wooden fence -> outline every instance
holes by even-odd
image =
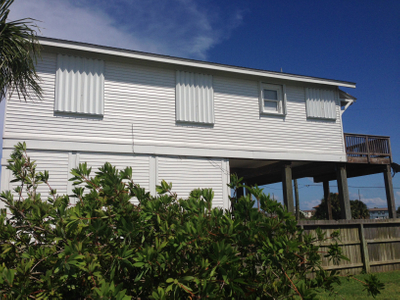
[[[341,270],[341,274],[360,274],[364,269],[367,273],[372,272],[382,272],[396,270],[400,270],[400,219],[385,219],[383,220],[337,220],[339,221],[303,220],[299,221],[298,225],[303,228],[306,233],[315,234],[315,231],[318,227],[327,232],[327,237],[334,231],[340,230],[340,241],[337,243],[343,248],[343,254],[348,257],[350,261],[341,260],[340,265],[335,265],[324,257],[322,262],[325,269],[331,270],[336,269]],[[329,243],[320,244],[322,251],[327,250]]]

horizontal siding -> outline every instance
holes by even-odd
[[[221,160],[213,159],[197,159],[173,157],[158,157],[157,162],[158,176],[157,181],[165,180],[167,183],[172,182],[172,191],[177,193],[178,197],[183,198],[187,198],[192,190],[198,188],[212,188],[214,192],[213,206],[223,207],[223,181],[222,177],[228,170],[223,170]]]
[[[12,137],[18,134],[24,134],[33,139],[41,139],[42,134],[74,141],[75,137],[84,138],[88,142],[96,142],[96,137],[111,141],[116,138],[128,144],[132,144],[132,124],[137,111],[136,99],[147,99],[150,103],[157,103],[167,81],[172,88],[169,96],[175,101],[174,94],[175,77],[173,76],[165,76],[165,72],[145,67],[134,67],[112,62],[105,62],[104,105],[104,114],[103,118],[87,116],[78,116],[54,114],[55,77],[57,62],[55,54],[43,53],[42,60],[36,69],[42,79],[43,95],[43,101],[35,101],[21,102],[15,94],[7,104],[7,112],[5,126],[5,137]],[[174,72],[166,72],[170,75]]]
[[[68,153],[64,152],[40,151],[36,151],[28,150],[28,154],[32,161],[35,161],[36,167],[36,172],[44,172],[46,169],[49,173],[49,184],[52,189],[56,189],[58,195],[63,195],[67,193],[68,171]],[[13,190],[18,184],[18,182],[10,183],[5,182],[8,176],[10,181],[14,179],[10,170],[7,170],[3,165],[2,176],[2,190]],[[38,186],[37,192],[41,194],[43,199],[47,199],[49,195],[49,187],[43,183]],[[13,191],[14,199],[18,199],[19,195]],[[26,198],[26,192],[22,195]]]
[[[158,106],[148,106],[146,99],[140,99],[137,104],[138,114],[134,122],[135,134],[135,140],[162,144],[172,143],[201,146],[218,149],[223,148],[250,151],[254,150],[267,151],[305,152],[338,153],[343,152],[343,142],[340,113],[338,106],[336,112],[338,118],[334,121],[307,119],[306,114],[304,88],[287,85],[287,117],[273,116],[260,116],[258,98],[258,82],[226,78],[214,76],[214,89],[215,123],[212,128],[197,126],[177,126],[173,117],[175,108],[172,100],[167,97],[159,98]]]
[[[92,166],[92,176],[95,176],[95,172],[97,172],[99,167],[103,166],[107,162],[108,162],[119,170],[123,170],[127,167],[132,167],[132,177],[134,182],[149,191],[150,185],[150,173],[149,156],[139,155],[140,156],[128,155],[102,154],[85,153],[79,153],[79,159],[80,163],[86,162],[90,168]]]
[[[214,125],[182,124],[176,122],[175,108],[176,70],[166,69],[109,61],[105,61],[104,104],[104,118],[81,117],[54,114],[54,94],[56,63],[56,54],[43,53],[42,60],[38,67],[38,71],[43,80],[44,101],[20,102],[15,96],[7,104],[7,113],[5,125],[5,138],[26,135],[30,139],[59,139],[92,143],[104,142],[131,145],[137,143],[142,145],[179,147],[185,151],[185,155],[192,155],[190,148],[246,151],[250,153],[257,151],[264,153],[267,160],[269,153],[285,153],[285,159],[296,159],[296,154],[309,153],[310,160],[315,159],[314,154],[333,154],[338,156],[344,154],[340,109],[336,107],[336,120],[306,119],[305,87],[286,84],[287,100],[287,116],[260,116],[258,83],[254,81],[224,77],[213,75],[214,103],[214,113],[215,121]],[[114,150],[118,154],[118,146]],[[164,154],[159,152],[151,152],[157,154]]]

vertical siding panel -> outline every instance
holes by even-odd
[[[177,193],[178,197],[183,198],[187,198],[192,190],[198,188],[213,188],[214,194],[213,207],[223,207],[224,203],[223,198],[223,181],[224,174],[230,172],[224,169],[223,160],[215,159],[192,158],[182,157],[157,157],[157,163],[158,174],[157,176],[158,180],[157,184],[160,184],[161,180],[165,180],[167,183],[172,182],[172,191]]]
[[[327,90],[306,88],[306,105],[307,117],[313,118],[332,119],[336,119],[336,94],[331,90]]]
[[[56,90],[55,109],[58,111],[75,113],[96,114],[103,114],[103,98],[102,94],[104,91],[104,62],[99,60],[68,56],[59,54],[57,57],[58,63],[56,74]]]
[[[179,113],[176,114],[176,120],[178,121],[202,123],[212,123],[214,119],[213,113],[214,113],[213,105],[212,80],[212,75],[207,75],[180,71],[176,71],[176,98],[177,112],[179,108]],[[179,107],[184,106],[185,115],[182,115]],[[181,85],[183,89],[181,93]]]
[[[95,172],[97,172],[99,168],[104,165],[104,163],[108,162],[119,170],[123,170],[127,167],[132,167],[132,175],[134,182],[138,184],[147,191],[150,191],[150,156],[144,155],[127,155],[110,153],[106,154],[102,153],[80,153],[79,156],[80,163],[86,162],[88,165],[88,167],[92,167],[92,172],[91,176],[95,176]]]
[[[34,151],[28,149],[28,154],[31,160],[35,161],[36,167],[36,172],[44,172],[45,170],[49,171],[49,180],[48,182],[51,188],[56,190],[58,195],[62,195],[67,193],[67,185],[69,176],[68,165],[68,152],[42,151]],[[9,180],[15,179],[10,171],[4,168],[2,176],[2,189],[4,188],[11,191],[20,184],[18,182],[10,183]],[[43,183],[38,186],[37,192],[41,194],[42,200],[47,199],[50,195],[48,186]],[[18,199],[19,197],[17,193],[13,192],[14,199]],[[24,187],[24,192],[23,196],[27,197]]]

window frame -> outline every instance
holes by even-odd
[[[284,116],[288,113],[286,108],[287,104],[286,95],[286,88],[285,84],[274,84],[262,82],[259,82],[259,98],[260,114],[265,115],[273,115]],[[278,92],[277,93],[278,98],[277,100],[271,99],[264,99],[264,90],[269,90]],[[264,106],[264,101],[272,102],[276,102],[277,104],[277,108],[278,108],[276,112],[274,111],[266,110]]]

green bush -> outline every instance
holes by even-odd
[[[154,197],[132,181],[132,168],[119,171],[107,162],[92,178],[90,169],[84,163],[71,172],[75,187],[71,196],[77,199],[75,206],[71,206],[68,195],[59,196],[49,185],[49,198],[43,200],[37,190],[39,184],[48,184],[48,172],[37,172],[35,163],[28,158],[25,144],[18,144],[9,161],[8,167],[19,184],[15,189],[18,199],[14,199],[11,192],[2,192],[1,197],[11,213],[8,217],[3,211],[0,220],[0,297],[6,299],[196,299],[204,298],[217,299],[291,299],[298,296],[303,299],[314,299],[316,287],[332,290],[332,283],[339,282],[337,273],[324,271],[320,266],[321,256],[316,242],[326,239],[321,231],[317,237],[304,235],[293,217],[278,203],[272,200],[257,187],[245,187],[260,202],[261,211],[254,207],[254,201],[248,197],[231,197],[233,210],[212,209],[213,191],[209,189],[199,189],[192,191],[188,199],[178,199],[172,191],[172,185],[163,181],[157,188],[158,196]],[[336,262],[343,257],[337,244],[333,244],[327,255]],[[234,189],[241,186],[239,178],[232,176],[230,187]],[[138,200],[138,205],[131,204],[134,197]]]

